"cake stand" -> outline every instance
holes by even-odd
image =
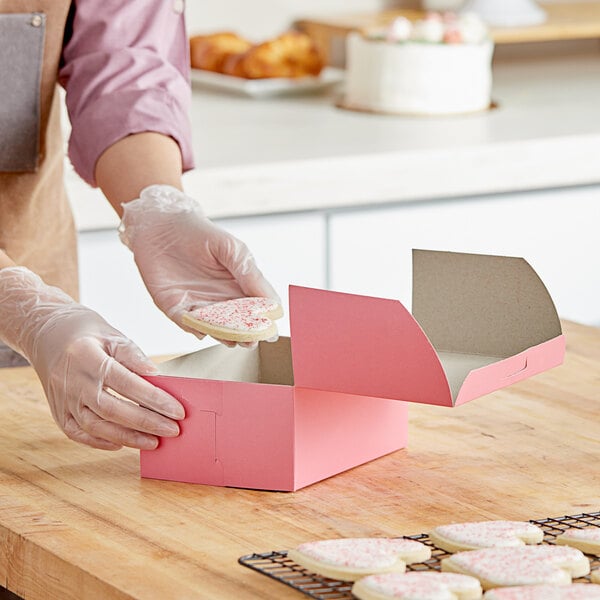
[[[541,8],[532,0],[467,0],[462,10],[464,12],[476,12],[489,26],[502,27],[527,26],[541,24],[546,20],[546,12]]]

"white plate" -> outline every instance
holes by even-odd
[[[344,75],[344,70],[326,66],[322,71],[320,75],[315,77],[310,76],[296,79],[284,78],[246,79],[198,69],[191,69],[191,82],[210,88],[243,94],[255,98],[320,90],[343,81]]]

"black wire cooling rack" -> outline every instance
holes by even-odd
[[[274,551],[243,556],[237,560],[240,564],[278,581],[301,592],[307,596],[319,600],[352,600],[351,588],[353,582],[344,582],[319,576],[298,565],[287,557],[287,551]],[[574,528],[600,527],[600,511],[569,516],[533,520],[529,521],[544,530],[544,543],[553,544],[557,536],[567,529]],[[441,560],[451,555],[434,545],[426,533],[402,537],[422,542],[432,548],[432,555],[430,559],[424,562],[407,565],[407,571],[440,571]],[[589,555],[592,570],[600,569],[600,557]],[[573,580],[578,583],[589,583],[589,576]]]

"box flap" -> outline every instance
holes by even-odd
[[[413,296],[412,313],[438,352],[458,353],[503,358],[509,357],[561,335],[561,325],[553,302],[545,286],[531,266],[522,258],[421,250],[413,250]]]
[[[448,383],[438,356],[418,323],[399,301],[294,286],[290,286],[290,320],[294,382],[297,387],[432,404],[451,406],[452,400]]]
[[[565,337],[561,335],[528,349],[517,355],[503,359],[483,368],[476,368],[470,371],[464,381],[455,400],[455,405],[459,405],[484,395],[528,378],[532,376],[562,364],[565,353]]]

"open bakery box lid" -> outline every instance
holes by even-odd
[[[561,364],[564,357],[565,343],[555,306],[545,286],[530,265],[521,258],[420,250],[413,250],[413,315],[399,301],[292,286],[290,290],[290,314],[293,372],[296,387],[446,406],[458,405]]]

